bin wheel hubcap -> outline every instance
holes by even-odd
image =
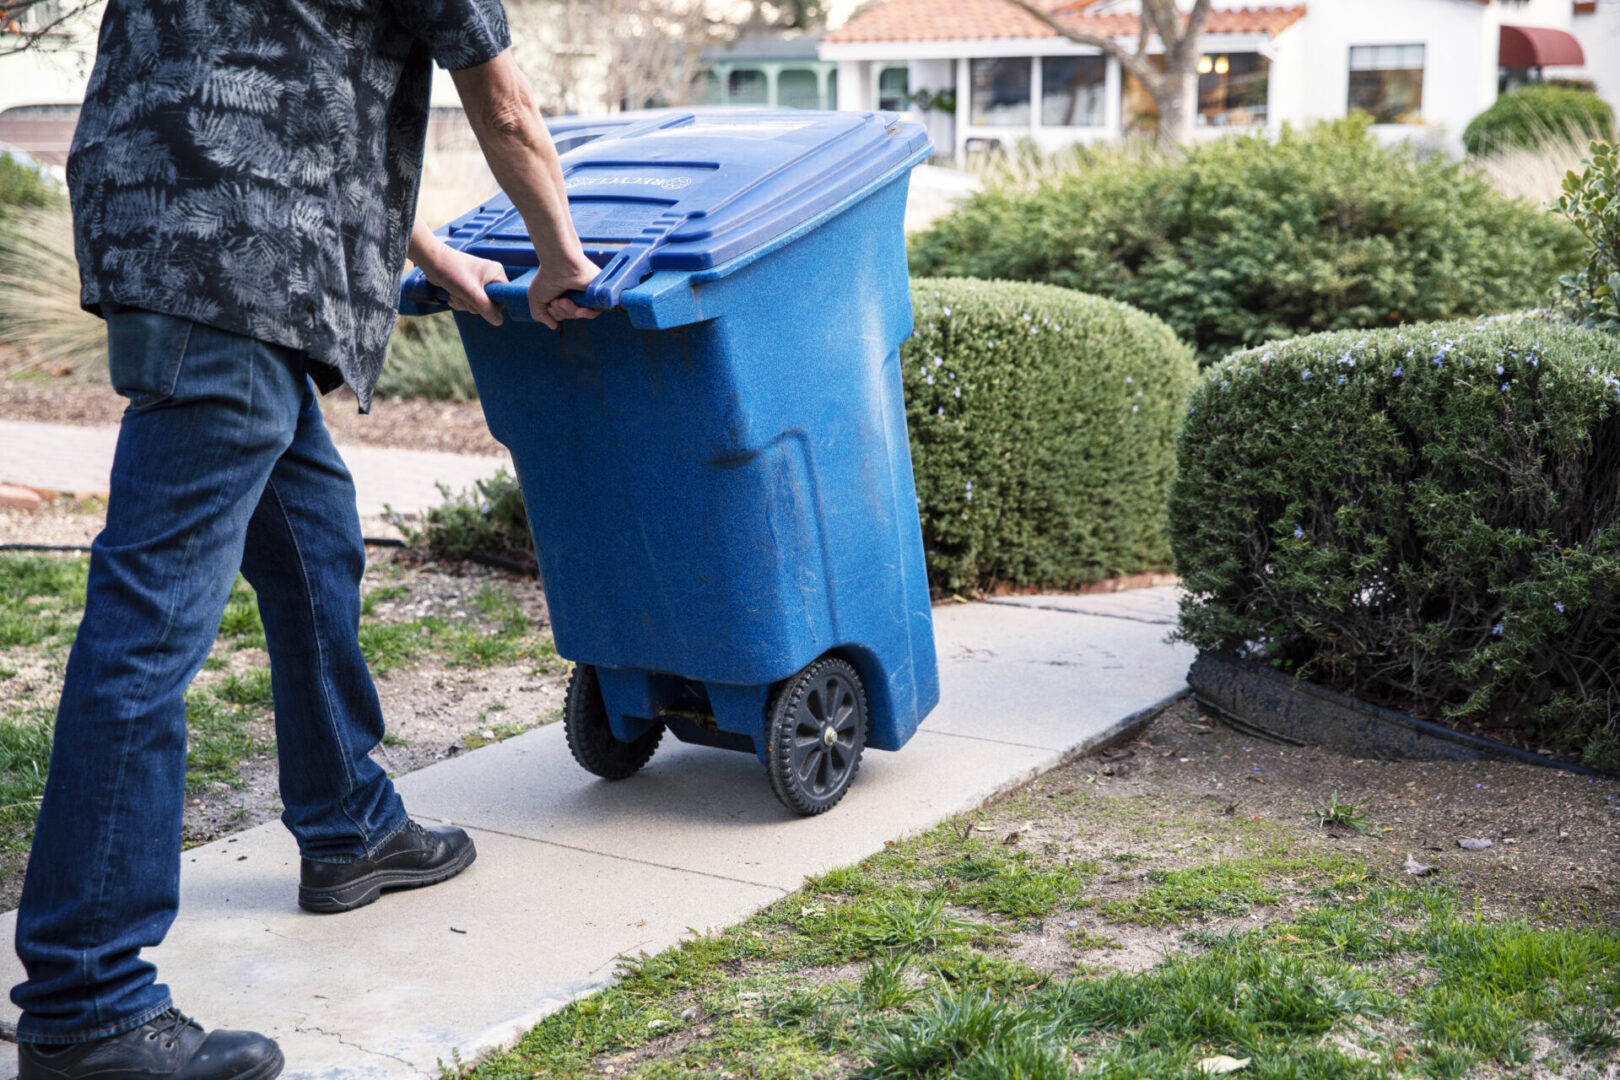
[[[792,765],[794,776],[811,794],[819,797],[838,788],[856,760],[854,741],[857,722],[857,702],[855,687],[838,671],[823,673],[804,693],[797,711],[792,747]]]

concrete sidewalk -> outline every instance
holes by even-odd
[[[358,510],[362,517],[382,516],[386,505],[403,514],[419,513],[444,501],[435,485],[442,483],[459,492],[503,467],[511,471],[511,462],[499,457],[365,446],[339,445],[356,483]],[[108,488],[118,428],[96,427],[0,420],[0,482],[64,492],[105,492]]]
[[[943,702],[902,752],[868,754],[852,791],[834,811],[815,819],[792,818],[777,804],[754,757],[667,742],[641,774],[618,784],[603,783],[578,769],[556,724],[406,776],[397,783],[414,816],[463,824],[476,836],[480,860],[462,876],[440,887],[396,895],[344,916],[311,916],[296,908],[297,855],[289,834],[276,822],[187,852],[182,875],[182,911],[166,945],[152,954],[181,1007],[211,1026],[253,1028],[279,1038],[288,1062],[286,1077],[333,1080],[438,1075],[437,1061],[470,1060],[513,1041],[543,1016],[612,979],[616,957],[668,948],[686,932],[730,925],[797,887],[805,876],[854,862],[893,839],[926,828],[1048,768],[1182,690],[1193,650],[1164,643],[1175,608],[1175,589],[1164,588],[1094,597],[1039,597],[936,608]],[[14,956],[4,956],[0,981],[8,986],[21,976]],[[15,915],[0,917],[0,935],[10,941]]]

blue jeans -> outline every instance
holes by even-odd
[[[185,690],[210,653],[238,568],[255,588],[270,653],[283,816],[304,857],[341,862],[366,857],[403,826],[406,814],[385,771],[367,755],[384,735],[384,717],[357,639],[364,552],[352,481],[325,428],[303,354],[160,314],[121,308],[107,315],[111,382],[129,401],[119,433],[105,528],[93,545],[84,617],[68,661],[51,762],[18,913],[15,947],[29,977],[11,993],[22,1013],[17,1036],[24,1041],[63,1043],[97,1039],[136,1027],[170,1007],[169,993],[139,950],[161,943],[177,912],[186,760]]]

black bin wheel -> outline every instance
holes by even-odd
[[[767,773],[774,793],[785,806],[803,816],[817,815],[830,809],[844,797],[857,772],[867,733],[867,700],[862,680],[852,665],[841,659],[826,657],[814,662],[784,683],[773,699],[767,718]]]
[[[564,725],[568,746],[576,762],[588,771],[607,780],[621,780],[629,777],[642,768],[652,757],[662,737],[663,725],[655,725],[637,739],[627,742],[617,739],[612,732],[595,668],[591,665],[579,664],[574,667],[567,689],[564,710]]]

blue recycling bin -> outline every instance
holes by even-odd
[[[938,676],[897,349],[913,328],[902,223],[910,170],[932,150],[923,129],[884,113],[671,110],[554,125],[574,221],[588,254],[603,268],[582,301],[604,313],[551,330],[528,320],[526,291],[537,259],[523,223],[505,197],[491,199],[440,231],[450,245],[505,264],[512,283],[490,287],[508,317],[499,328],[462,312],[455,315],[492,434],[510,449],[527,506],[559,654],[576,663],[564,712],[569,745],[580,765],[610,780],[629,776],[648,761],[665,730],[683,741],[756,753],[778,798],[799,814],[826,811],[848,790],[864,748],[899,750],[938,700]],[[442,298],[416,270],[403,280],[403,313],[442,310]]]

